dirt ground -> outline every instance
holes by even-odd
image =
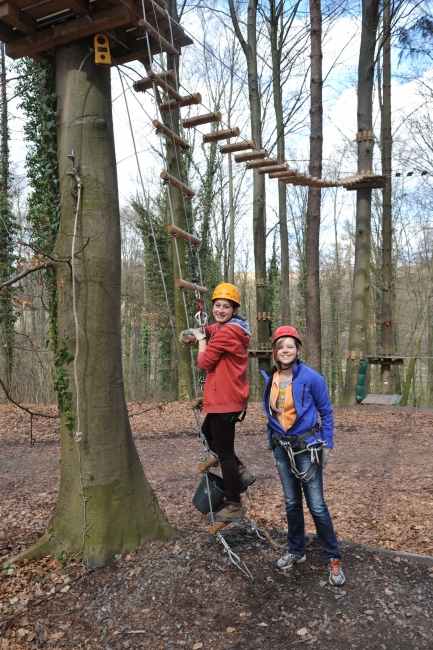
[[[174,404],[158,407],[136,403],[129,405],[134,436],[144,470],[168,518],[180,535],[175,541],[149,543],[128,556],[116,558],[108,566],[91,571],[72,558],[46,558],[3,570],[0,583],[0,610],[1,650],[65,647],[120,650],[126,648],[226,650],[236,648],[268,650],[306,644],[336,650],[431,648],[433,566],[408,557],[365,550],[365,546],[433,556],[432,524],[433,510],[432,456],[429,442],[433,431],[433,411],[376,407],[336,408],[335,450],[325,473],[325,495],[343,551],[347,582],[340,590],[329,586],[320,548],[312,535],[306,562],[283,574],[274,567],[278,554],[247,525],[229,526],[223,536],[254,577],[254,585],[230,562],[220,542],[207,533],[206,519],[190,503],[200,478],[196,467],[200,452],[195,421],[186,404]],[[58,420],[34,419],[34,447],[29,445],[29,416],[10,405],[0,405],[0,555],[3,562],[36,540],[48,524],[57,494],[59,478],[59,441]],[[258,404],[251,404],[246,420],[238,426],[237,449],[240,457],[257,478],[244,501],[251,519],[283,544],[286,525],[281,486],[266,445],[265,423]],[[315,532],[307,515],[307,532]],[[37,407],[54,414],[54,407]]]

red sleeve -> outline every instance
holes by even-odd
[[[230,326],[226,326],[218,329],[214,333],[205,350],[199,354],[197,360],[199,368],[204,371],[212,370],[224,353],[234,352],[240,348],[241,343],[235,333],[232,331]]]

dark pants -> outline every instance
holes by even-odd
[[[311,474],[316,470],[315,478],[307,482],[301,482],[292,472],[288,455],[286,451],[277,446],[274,450],[274,457],[283,487],[288,526],[288,543],[289,551],[296,555],[303,555],[305,551],[304,517],[302,501],[302,493],[304,493],[308,508],[313,518],[318,538],[324,552],[325,560],[329,560],[342,557],[340,552],[331,517],[324,499],[323,490],[323,479],[322,474],[323,470],[321,466],[311,466],[310,452],[299,453],[295,457],[296,466],[299,472],[311,470]]]
[[[221,414],[215,413],[209,413],[206,416],[202,425],[202,432],[206,439],[211,450],[216,453],[220,462],[223,479],[225,484],[227,501],[240,502],[240,485],[239,466],[242,466],[242,462],[237,457],[234,450],[235,426],[235,422],[229,423]],[[229,415],[240,415],[239,414],[223,414],[224,416]]]

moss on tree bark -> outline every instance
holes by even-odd
[[[77,384],[74,379],[73,362],[63,365],[72,395],[72,412],[76,414],[78,387],[80,432],[76,415],[72,433],[66,426],[65,418],[61,416],[61,475],[59,496],[48,530],[38,542],[14,559],[21,559],[62,552],[79,553],[90,566],[105,563],[116,554],[128,552],[148,540],[176,535],[166,519],[146,478],[132,437],[125,400],[122,370],[120,308],[120,276],[121,268],[119,207],[111,105],[110,68],[96,66],[90,56],[84,63],[77,83],[75,126],[75,165],[83,184],[82,201],[78,216],[76,250],[84,249],[75,257],[75,290],[79,331],[79,352],[77,358]],[[58,149],[61,195],[61,222],[54,253],[66,257],[70,255],[74,228],[74,185],[69,178],[73,116],[74,92],[78,69],[89,51],[87,43],[79,41],[56,49],[59,131]],[[58,334],[59,346],[65,341],[70,354],[76,355],[75,324],[72,306],[72,287],[71,268],[66,264],[60,264],[55,271],[59,294],[58,307]]]

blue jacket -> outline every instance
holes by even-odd
[[[299,358],[293,367],[292,393],[297,415],[296,419],[291,428],[286,431],[282,428],[275,414],[270,407],[270,394],[273,376],[276,370],[275,366],[269,371],[261,371],[266,383],[262,401],[263,412],[268,416],[268,436],[270,444],[276,431],[283,436],[301,435],[312,429],[318,422],[318,414],[321,419],[321,431],[318,436],[326,441],[329,449],[333,449],[333,442],[334,424],[332,406],[330,402],[325,379],[322,375],[304,364]],[[312,435],[304,441],[308,444],[314,442],[316,436]]]

